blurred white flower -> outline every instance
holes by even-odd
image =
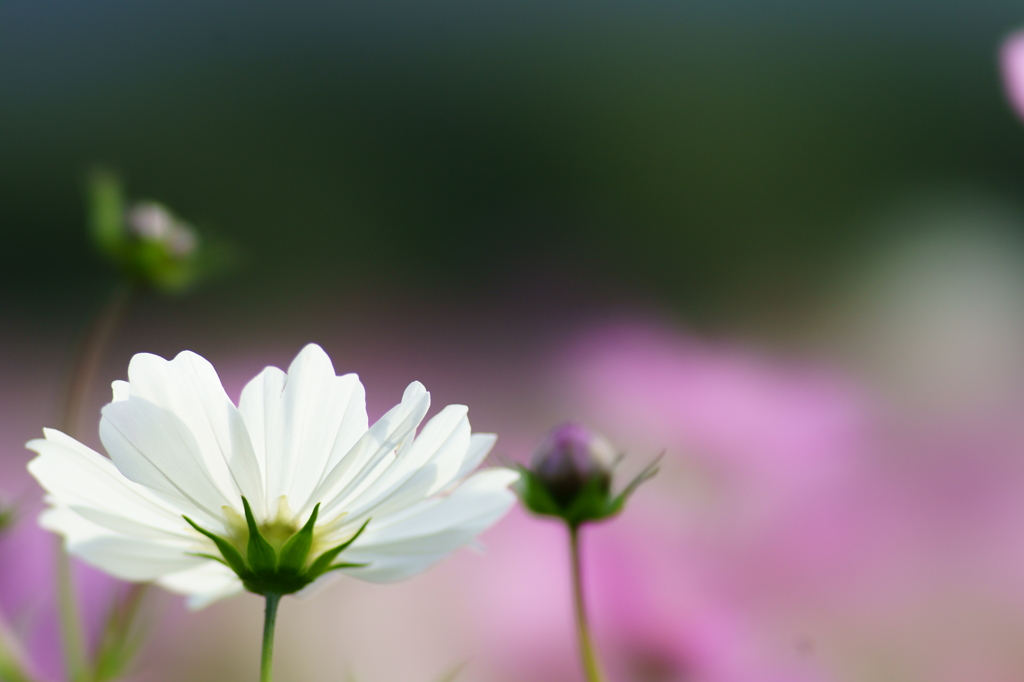
[[[471,475],[493,446],[494,434],[471,434],[465,406],[447,406],[414,435],[429,408],[429,394],[419,382],[410,383],[400,403],[369,428],[363,387],[355,373],[338,377],[322,348],[309,344],[294,360],[287,373],[269,366],[245,386],[237,407],[229,400],[211,363],[187,350],[170,361],[147,353],[133,356],[126,381],[113,382],[113,401],[103,408],[99,434],[110,460],[57,430],[27,444],[39,454],[27,467],[49,494],[41,525],[65,537],[69,552],[126,581],[154,581],[171,591],[189,595],[194,608],[244,589],[228,555],[236,550],[244,558],[254,526],[275,550],[281,572],[291,555],[294,572],[313,578],[340,572],[374,582],[394,581],[416,574],[471,541],[512,507],[516,497],[507,489],[518,475],[504,468],[490,468]],[[296,549],[287,542],[309,532],[312,539],[295,564]],[[249,573],[244,586],[259,593],[259,581]],[[344,564],[334,564],[332,551],[343,546]],[[243,497],[251,508],[248,525]],[[247,561],[257,567],[250,546]],[[316,573],[308,570],[323,557]]]

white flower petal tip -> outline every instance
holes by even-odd
[[[413,576],[462,547],[475,544],[477,536],[507,512],[517,499],[509,488],[519,474],[508,469],[494,468],[474,472],[494,445],[494,434],[472,434],[465,406],[447,406],[420,428],[430,404],[429,392],[417,381],[407,387],[400,403],[371,426],[367,420],[364,388],[355,374],[338,375],[321,346],[306,345],[285,372],[270,366],[246,385],[237,406],[228,398],[211,363],[187,350],[169,361],[151,354],[136,354],[129,365],[129,380],[112,383],[112,402],[103,408],[99,434],[110,459],[51,428],[26,446],[38,454],[27,467],[46,491],[49,508],[39,517],[41,526],[63,536],[69,552],[124,580],[151,581],[187,597],[190,608],[199,608],[245,589],[259,594],[309,592],[339,572],[380,583]]]

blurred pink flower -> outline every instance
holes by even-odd
[[[699,465],[715,483],[722,508],[762,524],[791,511],[809,497],[826,494],[829,488],[848,479],[856,467],[871,419],[870,402],[858,387],[837,371],[809,363],[778,360],[747,349],[703,341],[649,325],[626,324],[597,330],[570,348],[563,363],[569,401],[585,418],[623,444],[665,452],[668,459]]]
[[[1000,49],[1000,64],[1005,91],[1012,107],[1019,117],[1024,118],[1024,31],[1013,33],[1004,40]]]

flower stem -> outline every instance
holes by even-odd
[[[74,437],[78,428],[81,411],[107,346],[124,312],[131,297],[133,286],[126,282],[121,282],[110,293],[104,305],[92,320],[75,347],[62,407],[61,423],[63,432]]]
[[[587,682],[605,682],[592,641],[587,617],[582,584],[582,576],[579,546],[579,535],[580,527],[576,525],[569,525],[572,567],[571,565],[576,624],[581,660]]]
[[[74,436],[78,426],[80,413],[106,348],[130,298],[132,287],[129,283],[120,283],[111,293],[103,307],[91,322],[75,349],[62,406],[62,430],[69,435]],[[65,663],[68,677],[72,682],[84,682],[91,677],[84,635],[75,592],[70,560],[60,540],[56,554],[57,602]]]
[[[266,598],[265,616],[262,649],[260,682],[271,682],[272,676],[273,647],[277,610],[281,595],[274,593],[267,593]]]

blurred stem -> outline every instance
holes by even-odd
[[[105,351],[131,297],[133,286],[128,282],[122,281],[112,290],[103,306],[89,324],[74,350],[68,382],[66,386],[61,422],[62,431],[75,438],[77,434],[81,411]]]
[[[29,674],[24,655],[17,637],[15,636],[5,618],[0,613],[0,682],[34,682],[34,678]]]
[[[103,634],[95,653],[92,682],[106,682],[121,677],[130,663],[138,647],[141,636],[134,623],[149,588],[148,584],[136,583],[129,585],[123,597],[115,599],[109,612]]]
[[[63,540],[59,539],[58,543],[56,561],[58,598],[57,602],[65,664],[68,677],[72,682],[84,682],[88,679],[87,658],[83,630],[74,589],[70,560],[63,546]]]
[[[267,593],[266,598],[265,618],[262,647],[261,668],[260,682],[271,682],[272,676],[273,649],[277,610],[281,595],[273,593]]]
[[[129,282],[121,282],[116,286],[99,312],[93,319],[75,348],[62,408],[61,429],[70,436],[75,436],[85,400],[109,341],[130,299],[133,288]],[[68,678],[73,682],[87,682],[91,678],[85,640],[75,592],[70,560],[60,539],[56,555],[57,601],[65,662]]]
[[[580,526],[569,524],[571,556],[571,565],[576,625],[581,659],[587,682],[605,682],[592,641],[585,604],[583,591],[580,553],[579,549],[580,541],[579,536]]]

